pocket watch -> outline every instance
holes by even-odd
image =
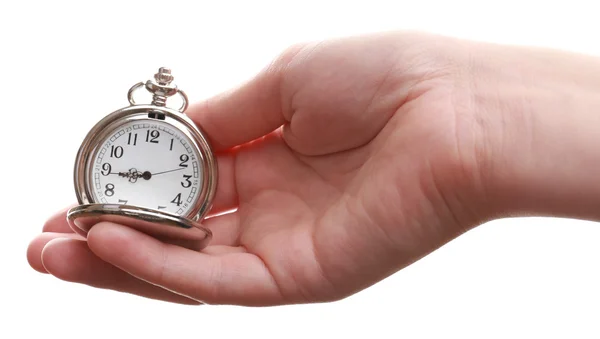
[[[210,230],[202,226],[201,222],[211,208],[217,185],[217,164],[206,134],[184,113],[188,106],[188,99],[185,93],[174,84],[170,69],[160,68],[152,80],[137,83],[128,90],[129,105],[107,115],[93,126],[83,141],[76,156],[74,172],[74,184],[78,205],[68,211],[67,220],[72,230],[85,237],[93,226],[102,221],[110,221],[136,229],[161,240],[197,250],[203,249],[210,241],[212,234]],[[137,104],[133,95],[140,89],[146,89],[152,96],[151,104]],[[167,99],[176,95],[181,96],[182,104],[178,109],[167,107]]]

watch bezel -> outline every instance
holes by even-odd
[[[89,204],[103,204],[94,199],[92,173],[94,155],[102,146],[102,142],[121,125],[136,120],[156,120],[166,124],[179,131],[192,141],[200,156],[201,180],[201,186],[200,191],[188,212],[181,215],[164,211],[149,209],[158,215],[163,215],[167,218],[178,217],[196,221],[202,220],[212,208],[212,203],[216,190],[218,170],[216,161],[210,143],[202,130],[188,117],[183,113],[167,107],[159,107],[152,105],[132,105],[115,111],[107,115],[90,130],[79,148],[76,158],[74,172],[74,184],[77,199],[80,205]],[[150,112],[154,115],[159,113],[161,119],[149,116]],[[131,209],[137,206],[127,205]],[[116,204],[105,204],[112,206]]]

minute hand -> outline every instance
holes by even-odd
[[[171,170],[155,173],[152,174],[153,176],[166,173],[182,170],[185,168],[183,167],[180,168]]]

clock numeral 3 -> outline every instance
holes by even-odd
[[[185,182],[181,182],[182,187],[187,188],[189,188],[192,184],[191,180],[190,182],[191,175],[183,175]]]
[[[182,204],[181,197],[181,193],[180,193],[170,202],[176,204],[178,206],[180,206]]]
[[[121,158],[123,155],[123,148],[124,147],[120,146],[115,147],[114,145],[112,146],[111,147],[110,157]]]
[[[147,130],[146,142],[154,143],[158,143],[158,140],[155,140],[160,137],[160,132],[157,130],[151,130],[153,131]]]
[[[114,184],[110,183],[109,183],[104,187],[106,188],[105,192],[104,192],[106,196],[111,197],[114,195],[114,191],[115,187]]]

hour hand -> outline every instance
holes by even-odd
[[[142,172],[132,167],[129,171],[125,172],[120,172],[117,174],[121,177],[123,177],[128,178],[128,182],[135,183],[140,178],[144,178],[142,179],[149,180],[152,176],[152,174],[148,171]]]

